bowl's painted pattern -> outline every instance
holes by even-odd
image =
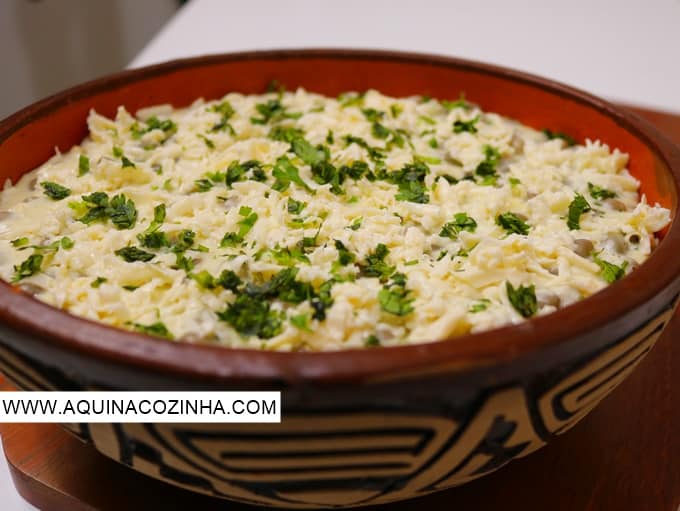
[[[165,102],[182,107],[199,95],[212,100],[231,90],[260,93],[271,79],[330,95],[372,87],[393,95],[425,94],[453,100],[463,91],[483,108],[515,118],[531,126],[568,132],[581,142],[594,134],[631,155],[629,168],[650,201],[672,208],[673,222],[650,259],[630,275],[580,303],[521,324],[441,342],[395,348],[327,353],[273,353],[166,342],[67,315],[0,281],[0,369],[19,387],[28,390],[148,389],[153,390],[282,390],[282,424],[274,425],[70,424],[65,427],[106,455],[148,475],[191,490],[250,503],[292,508],[356,506],[400,500],[459,485],[495,470],[516,457],[525,456],[574,425],[629,374],[656,342],[677,304],[680,285],[680,228],[678,200],[680,185],[680,150],[645,122],[601,100],[559,84],[506,69],[449,58],[385,52],[336,50],[288,50],[225,55],[183,60],[124,73],[85,84],[33,105],[0,123],[0,178],[14,180],[50,157],[56,145],[64,152],[85,136],[88,109],[112,116],[120,103],[132,109]]]
[[[282,424],[107,424],[69,424],[63,426],[107,456],[145,474],[194,491],[253,504],[294,508],[367,505],[405,499],[463,484],[498,469],[515,457],[523,457],[546,444],[552,435],[561,434],[573,426],[626,377],[653,347],[675,310],[677,298],[651,320],[600,351],[565,366],[536,374],[534,378],[480,391],[454,419],[448,412],[460,404],[444,403],[441,409],[380,408],[337,411],[284,409]],[[0,369],[14,384],[26,390],[103,388],[93,383],[84,388],[79,382],[5,347],[0,347]]]

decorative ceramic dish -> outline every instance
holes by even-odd
[[[635,367],[653,346],[673,312],[680,289],[680,226],[676,220],[680,169],[680,151],[644,121],[601,100],[559,84],[503,68],[443,57],[371,51],[325,50],[292,50],[211,56],[182,60],[122,73],[71,89],[26,108],[0,123],[0,174],[13,181],[51,157],[55,146],[64,151],[84,138],[89,109],[111,117],[119,104],[131,111],[154,104],[187,105],[198,97],[215,100],[230,91],[259,94],[271,80],[329,95],[372,88],[393,96],[426,95],[441,99],[457,99],[462,91],[482,108],[516,119],[532,127],[570,133],[576,140],[597,139],[630,155],[629,171],[641,181],[641,193],[672,211],[672,223],[648,261],[626,277],[589,298],[551,314],[516,325],[427,344],[325,353],[280,353],[169,342],[91,322],[57,310],[4,283],[0,283],[0,369],[23,389],[267,389],[283,391],[282,424],[266,425],[79,424],[66,427],[105,454],[141,472],[191,490],[250,503],[288,508],[361,506],[405,499],[459,485],[499,468],[513,458],[527,455],[580,420]]]

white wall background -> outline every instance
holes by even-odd
[[[180,4],[177,0],[0,0],[0,86],[0,119],[37,100],[69,86],[124,68],[171,16]]]

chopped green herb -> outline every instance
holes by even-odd
[[[11,241],[12,246],[16,248],[24,247],[28,245],[30,240],[26,237],[20,237],[22,238],[18,238]]]
[[[122,286],[121,286],[124,290],[132,292],[139,288],[141,286],[131,285],[124,285]]]
[[[588,188],[590,196],[595,199],[603,199],[614,198],[618,195],[614,191],[598,186],[588,182]]]
[[[338,98],[341,108],[345,108],[353,106],[359,106],[363,105],[365,93],[355,94],[357,93],[342,93]]]
[[[300,214],[308,204],[305,202],[294,200],[296,199],[289,198],[287,204],[287,209],[288,213],[293,214]]]
[[[375,277],[379,278],[381,282],[385,282],[395,271],[396,267],[392,266],[385,262],[385,258],[389,253],[389,249],[384,244],[380,243],[376,247],[374,251],[368,254],[364,263],[360,263],[360,274],[365,277]]]
[[[280,192],[287,190],[289,187],[291,182],[295,183],[307,190],[311,192],[311,189],[300,177],[297,169],[285,155],[277,159],[273,169],[272,174],[276,179],[275,183],[271,187]]]
[[[435,149],[439,147],[439,145],[436,139],[435,138],[431,138],[428,143],[430,147]]]
[[[309,326],[309,314],[298,314],[290,317],[290,322],[297,328],[304,331],[308,332],[312,332]]]
[[[215,145],[213,141],[205,136],[206,135],[198,134],[197,137],[201,139],[209,149],[215,149]]]
[[[133,246],[129,246],[119,249],[114,252],[116,255],[120,257],[127,262],[134,262],[136,261],[147,262],[151,260],[155,257],[155,254],[150,253]]]
[[[457,239],[460,232],[464,230],[470,232],[474,232],[477,227],[476,221],[466,213],[456,213],[454,216],[454,220],[445,224],[440,231],[439,236],[453,239]]]
[[[580,218],[582,214],[591,211],[591,207],[585,198],[581,194],[577,193],[569,206],[568,212],[567,225],[570,230],[580,229]]]
[[[478,132],[476,125],[480,119],[479,115],[474,118],[470,120],[466,121],[460,120],[456,120],[453,124],[453,133],[459,133],[468,132],[473,134]]]
[[[108,195],[104,192],[94,192],[91,194],[82,196],[83,203],[69,203],[70,207],[79,212],[84,212],[83,216],[77,219],[85,224],[89,224],[96,221],[103,221],[109,218],[118,229],[130,229],[134,227],[137,217],[137,211],[134,202],[123,194],[116,195],[110,201]]]
[[[251,124],[266,124],[273,120],[274,121],[284,118],[296,119],[301,117],[302,113],[289,113],[281,103],[279,99],[272,99],[264,103],[257,104],[256,109],[260,116],[261,117],[251,117]]]
[[[454,109],[459,108],[467,110],[472,106],[465,100],[465,94],[461,92],[459,99],[455,101],[443,100],[439,103],[448,111],[450,111]]]
[[[497,176],[496,169],[500,159],[500,152],[495,148],[489,145],[483,145],[484,160],[479,163],[475,170],[475,174],[483,178],[483,185],[488,183],[493,184]]]
[[[217,313],[218,317],[232,326],[238,332],[246,336],[257,336],[264,339],[269,339],[279,334],[282,330],[282,321],[285,313],[271,310],[269,302],[265,301],[258,297],[254,297],[247,294],[243,294],[238,296],[234,302],[228,305],[224,311]]]
[[[334,144],[334,135],[333,130],[328,130],[325,140],[327,144],[331,145]]]
[[[576,144],[576,140],[569,135],[562,132],[554,132],[548,129],[543,129],[542,132],[547,138],[549,140],[560,139],[564,141],[567,146],[572,146]]]
[[[147,232],[138,234],[137,237],[143,247],[153,249],[158,249],[170,246],[170,242],[165,232],[158,231]]]
[[[295,265],[297,261],[307,263],[305,264],[310,264],[310,260],[304,252],[299,246],[292,247],[275,248],[268,251],[276,262],[281,265],[290,267]]]
[[[137,211],[134,202],[123,194],[119,194],[112,198],[106,212],[110,219],[117,229],[131,229],[135,224],[137,217]]]
[[[220,121],[215,124],[211,129],[211,132],[214,132],[227,130],[233,135],[235,134],[234,130],[228,121],[236,113],[232,106],[227,100],[222,102],[209,108],[209,111],[212,112],[219,113],[221,117]]]
[[[476,313],[481,312],[487,309],[489,304],[490,304],[490,300],[486,299],[482,299],[472,304],[471,305],[468,310],[468,312],[472,313]]]
[[[40,183],[44,190],[44,194],[48,197],[56,201],[62,200],[72,194],[70,189],[53,182],[45,181]]]
[[[172,120],[168,119],[161,121],[157,117],[153,116],[145,120],[146,128],[141,128],[138,123],[133,124],[131,130],[133,139],[140,139],[144,134],[157,129],[162,130],[165,134],[165,141],[177,131],[177,125]]]
[[[515,234],[527,235],[529,231],[530,226],[516,214],[511,212],[507,212],[496,216],[496,224],[500,226],[507,231],[508,234],[517,233]]]
[[[242,281],[236,274],[236,273],[230,270],[223,270],[217,280],[216,283],[224,288],[233,292],[237,292],[238,288],[242,285]]]
[[[357,231],[360,227],[361,228],[363,221],[363,217],[361,216],[356,218],[352,221],[352,222],[348,227],[349,229]]]
[[[170,339],[174,338],[170,332],[163,322],[159,321],[149,325],[145,325],[138,323],[132,323],[135,330],[141,333],[153,336]]]
[[[63,237],[62,239],[61,237],[60,244],[61,248],[66,249],[64,250],[69,250],[74,247],[75,243],[71,238],[67,237]]]
[[[322,145],[314,146],[302,137],[297,137],[292,141],[291,146],[294,153],[305,163],[314,166],[329,159],[329,152],[328,148]]]
[[[380,339],[376,336],[372,334],[368,336],[364,342],[364,346],[367,347],[377,347],[381,345]]]
[[[419,203],[425,203],[429,202],[429,196],[426,192],[426,188],[424,183],[425,177],[429,172],[428,166],[422,161],[415,161],[414,163],[406,164],[402,169],[388,173],[385,177],[385,181],[398,185],[399,191],[395,197],[398,200]]]
[[[506,290],[509,301],[515,310],[522,316],[526,318],[533,316],[537,311],[538,308],[534,285],[526,286],[521,285],[517,288],[514,288],[510,283],[506,281]]]
[[[14,276],[11,283],[16,283],[23,279],[31,276],[40,271],[43,260],[43,255],[35,253],[31,255],[18,266],[14,265]]]
[[[340,266],[346,266],[355,262],[356,258],[355,254],[349,251],[342,242],[338,240],[334,240],[334,245],[338,253],[338,258],[336,262]]]
[[[204,179],[199,179],[194,181],[196,190],[203,193],[208,191],[214,186],[213,182],[209,179],[203,178]]]
[[[90,283],[90,287],[95,288],[99,288],[103,283],[107,282],[108,279],[104,277],[99,276],[94,280]]]
[[[392,132],[391,130],[378,122],[374,122],[372,125],[372,132],[373,136],[379,139],[385,139],[389,137]]]
[[[79,157],[78,168],[78,176],[80,177],[86,174],[90,171],[90,161],[88,156],[83,154],[82,153]]]
[[[512,188],[513,187],[517,185],[521,184],[521,183],[520,179],[514,177],[510,177],[509,176],[508,181]]]
[[[260,162],[256,160],[249,160],[244,162],[232,161],[228,168],[225,175],[225,183],[227,187],[231,188],[233,183],[240,181],[244,181],[247,177],[249,172],[251,175],[250,179],[261,182],[266,181],[266,176]]]
[[[222,248],[234,246],[239,243],[243,242],[245,237],[252,228],[258,219],[257,213],[253,212],[252,208],[243,205],[239,210],[239,215],[243,217],[237,224],[240,230],[236,233],[232,232],[225,234],[220,245]]]
[[[415,300],[410,296],[412,292],[405,288],[406,281],[405,274],[397,273],[392,276],[392,282],[381,289],[378,295],[378,299],[382,309],[386,312],[399,316],[404,316],[410,314],[414,309],[411,303]]]
[[[604,260],[600,259],[597,254],[593,254],[593,258],[595,262],[601,269],[600,276],[608,283],[612,283],[620,279],[625,275],[625,271],[628,265],[628,261],[624,261],[622,265],[618,266],[614,264]]]
[[[403,107],[401,104],[395,103],[390,106],[390,111],[393,118],[398,118],[399,116],[403,111]]]
[[[218,285],[215,279],[207,270],[203,270],[200,272],[195,274],[191,274],[191,278],[197,282],[200,287],[207,289],[213,289]]]
[[[366,150],[371,160],[377,163],[379,162],[382,163],[386,155],[379,149],[371,146],[362,138],[351,135],[346,135],[342,138],[347,145],[356,144]]]

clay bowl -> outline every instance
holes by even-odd
[[[201,493],[276,507],[358,506],[405,499],[459,485],[497,469],[515,457],[525,456],[574,425],[628,375],[653,346],[673,312],[680,288],[680,223],[677,218],[680,181],[680,151],[646,122],[597,98],[557,83],[504,68],[450,58],[389,52],[334,50],[294,50],[220,55],[182,60],[116,74],[69,90],[20,111],[0,124],[0,177],[13,180],[46,160],[58,146],[63,152],[86,136],[86,115],[91,108],[110,116],[121,103],[131,110],[161,102],[183,107],[199,96],[213,100],[231,90],[259,94],[272,79],[325,94],[373,88],[395,96],[426,94],[442,99],[457,99],[461,92],[487,110],[513,117],[531,126],[569,133],[578,140],[599,139],[630,154],[630,171],[641,180],[647,198],[672,209],[673,221],[651,258],[630,275],[584,301],[523,324],[424,345],[333,353],[273,353],[174,343],[107,327],[59,311],[4,283],[0,283],[0,367],[11,380],[23,389],[269,389],[282,391],[283,423],[272,425],[83,424],[66,426],[106,455],[148,475]]]

